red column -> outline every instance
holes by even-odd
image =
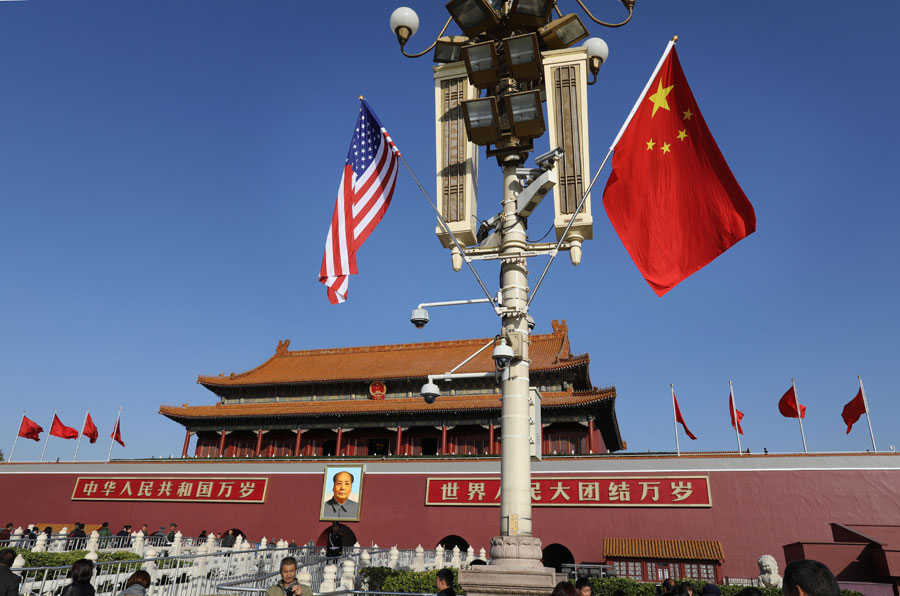
[[[262,439],[263,435],[263,430],[261,429],[256,431],[257,437],[256,445],[254,453],[254,457],[259,457],[261,452]]]
[[[441,451],[441,455],[447,455],[447,429],[446,425],[442,425]]]
[[[224,431],[220,431],[220,438],[218,450],[218,457],[222,458],[225,457],[224,452],[225,445],[226,431],[222,430]]]
[[[398,425],[396,435],[396,444],[395,455],[402,455],[402,427]]]
[[[192,434],[191,431],[186,429],[186,434],[183,448],[182,457],[182,458],[186,458],[189,446],[190,439]]]
[[[340,457],[342,446],[342,428],[338,428],[336,442],[336,446],[335,455]]]
[[[300,453],[301,440],[302,432],[303,432],[301,428],[298,428],[296,432],[296,438],[294,447],[293,452],[293,457],[298,457]]]
[[[594,453],[594,424],[593,419],[588,419],[588,448],[590,453]]]
[[[488,453],[493,456],[494,452],[494,424],[490,422],[489,429],[489,448]]]

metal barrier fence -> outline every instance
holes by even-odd
[[[135,570],[142,569],[150,573],[152,583],[149,593],[153,595],[180,596],[199,596],[216,592],[216,586],[224,582],[247,581],[277,574],[279,561],[286,556],[294,556],[298,561],[298,566],[312,565],[323,559],[316,554],[316,549],[303,547],[294,549],[270,549],[233,551],[225,550],[210,554],[189,554],[170,557],[159,557],[127,561],[101,562],[96,564],[94,576],[91,582],[99,596],[115,596],[123,589],[128,578]],[[12,569],[22,580],[19,594],[31,596],[51,596],[59,593],[70,581],[67,577],[70,567]]]

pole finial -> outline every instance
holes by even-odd
[[[678,35],[674,35],[671,42],[676,43],[678,39]]]
[[[363,95],[359,95],[359,100],[363,100],[365,99]]]

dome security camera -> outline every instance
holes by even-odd
[[[416,328],[421,329],[427,325],[429,318],[427,310],[423,308],[416,308],[412,310],[410,320]]]
[[[440,394],[440,390],[438,386],[430,380],[421,387],[420,393],[424,399],[427,404],[433,404],[437,398]]]
[[[512,349],[508,344],[505,338],[501,338],[499,343],[496,344],[492,353],[492,357],[498,370],[503,370],[509,366],[515,355]]]

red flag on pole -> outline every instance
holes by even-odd
[[[19,437],[28,438],[39,442],[39,435],[44,429],[39,425],[25,416],[23,414],[23,417],[18,434]]]
[[[793,385],[780,399],[778,405],[779,412],[785,417],[792,418],[805,418],[806,406],[799,404],[799,416],[798,413],[798,403]]]
[[[78,437],[79,433],[75,428],[69,427],[63,424],[55,413],[49,435],[67,439],[74,439]]]
[[[853,425],[857,422],[862,415],[867,413],[863,396],[862,389],[861,389],[854,398],[844,406],[841,416],[847,425],[847,429],[846,433],[849,434]]]
[[[673,391],[673,398],[676,421],[681,424],[687,436],[692,440],[696,440],[697,438],[688,428],[684,419],[682,415],[676,397]]]
[[[741,421],[744,416],[742,412],[736,409],[734,405],[733,397],[730,393],[729,398],[729,407],[732,427],[740,434],[744,434],[741,425]]]
[[[84,427],[82,432],[83,436],[88,437],[91,444],[94,444],[97,440],[99,435],[97,427],[95,426],[89,413],[87,413],[85,422]]]
[[[114,440],[124,447],[125,445],[122,439],[120,424],[120,418],[117,418],[111,437]]]
[[[674,46],[671,44],[614,144],[613,169],[604,191],[603,202],[609,218],[629,254],[654,292],[661,296],[755,230],[756,222],[753,208],[735,179],[704,121],[681,68]]]

